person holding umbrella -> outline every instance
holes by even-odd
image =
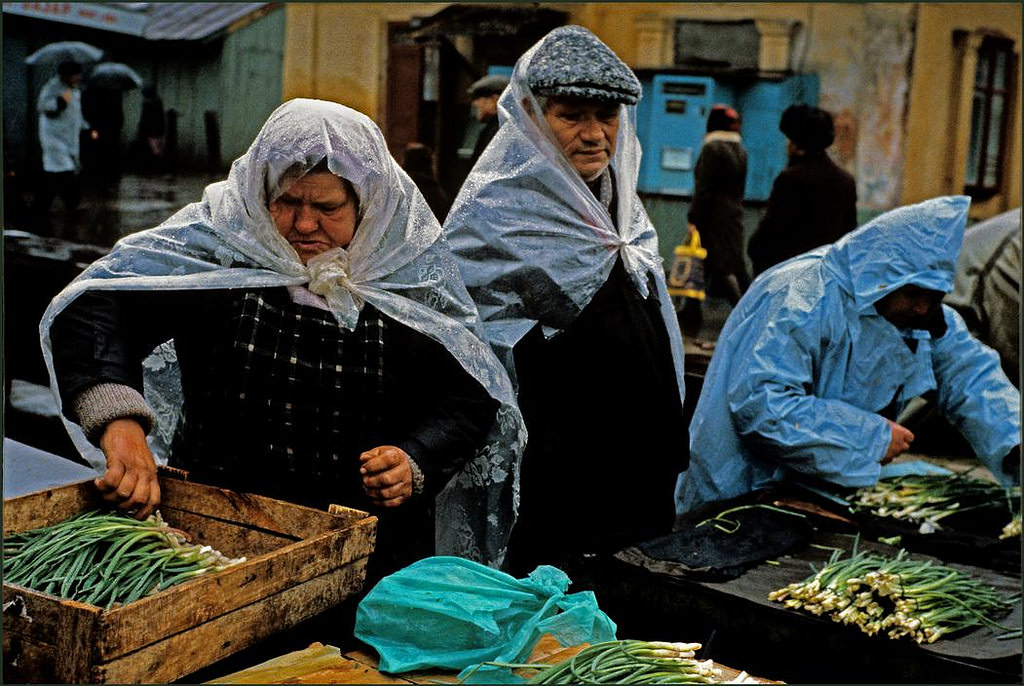
[[[51,229],[49,213],[54,197],[59,194],[69,216],[76,209],[80,201],[80,183],[79,174],[81,163],[79,136],[82,130],[91,130],[83,115],[79,85],[83,68],[80,63],[71,59],[62,61],[58,66],[57,74],[44,84],[37,101],[39,139],[42,152],[42,177],[35,196],[33,212],[41,230],[48,233]],[[94,130],[89,135],[95,140],[98,136]]]
[[[121,175],[121,141],[124,122],[123,92],[141,87],[142,78],[127,65],[115,62],[104,62],[93,67],[86,76],[82,96],[83,115],[98,135],[86,142],[82,157],[86,175],[106,197],[110,197],[116,193]]]

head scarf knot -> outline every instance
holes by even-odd
[[[310,291],[325,298],[331,311],[340,325],[347,330],[352,331],[357,324],[360,312],[365,301],[358,294],[358,289],[350,276],[348,252],[343,248],[335,248],[311,259],[308,264],[310,278],[308,287]]]

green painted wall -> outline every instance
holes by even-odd
[[[282,68],[284,55],[285,11],[278,9],[230,34],[225,39],[221,60],[219,92],[220,96],[221,155],[225,167],[246,151],[268,116],[282,102]]]
[[[220,105],[220,85],[218,77],[220,54],[220,41],[205,43],[198,42],[178,43],[173,62],[165,52],[155,66],[157,88],[166,109],[177,111],[177,156],[179,169],[206,168],[207,156],[204,113],[209,110],[219,111]]]

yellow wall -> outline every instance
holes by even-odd
[[[387,22],[392,21],[406,21],[415,16],[427,17],[446,7],[450,3],[287,3],[285,52],[283,74],[283,98],[310,97],[335,101],[361,111],[380,123],[384,105],[387,56]]]
[[[997,31],[1015,41],[1014,51],[1019,65],[1021,46],[1021,5],[1016,3],[921,3],[919,10],[907,133],[907,153],[904,174],[903,201],[908,203],[943,194],[962,192],[967,149],[967,129],[970,111],[969,95],[957,109],[957,90],[965,91],[973,82],[973,69],[969,68],[957,84],[953,36],[954,30],[975,31],[988,29]],[[972,205],[972,217],[987,217],[1021,204],[1021,100],[1020,77],[1018,70],[1015,104],[1012,109],[1013,118],[1004,186],[1007,193]]]
[[[837,141],[831,152],[858,180],[859,204],[879,210],[937,195],[962,191],[955,177],[965,164],[967,122],[950,106],[954,92],[953,29],[995,28],[1014,38],[1019,56],[1022,8],[1014,3],[545,3],[545,7],[569,12],[569,21],[589,27],[633,67],[667,67],[672,61],[673,22],[679,19],[756,19],[762,27],[773,24],[793,50],[786,65],[821,76],[820,105],[836,115]],[[283,97],[316,97],[338,101],[364,112],[383,126],[387,51],[387,22],[432,16],[450,3],[344,3],[287,3],[285,60],[283,80]],[[987,216],[1020,203],[1021,168],[1021,102],[1018,88],[1007,171],[1009,193],[973,207],[974,216]]]

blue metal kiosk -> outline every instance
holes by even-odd
[[[670,74],[656,74],[640,78],[645,91],[637,109],[637,129],[643,152],[637,190],[650,194],[686,197],[692,196],[694,184],[693,172],[704,134],[707,115],[712,105],[721,102],[735,107],[742,116],[741,134],[748,153],[748,170],[745,199],[752,201],[767,201],[774,178],[786,166],[786,139],[777,128],[782,112],[791,104],[803,103],[816,105],[819,93],[819,80],[816,74],[792,75],[776,79],[746,78],[742,80],[719,77]]]

